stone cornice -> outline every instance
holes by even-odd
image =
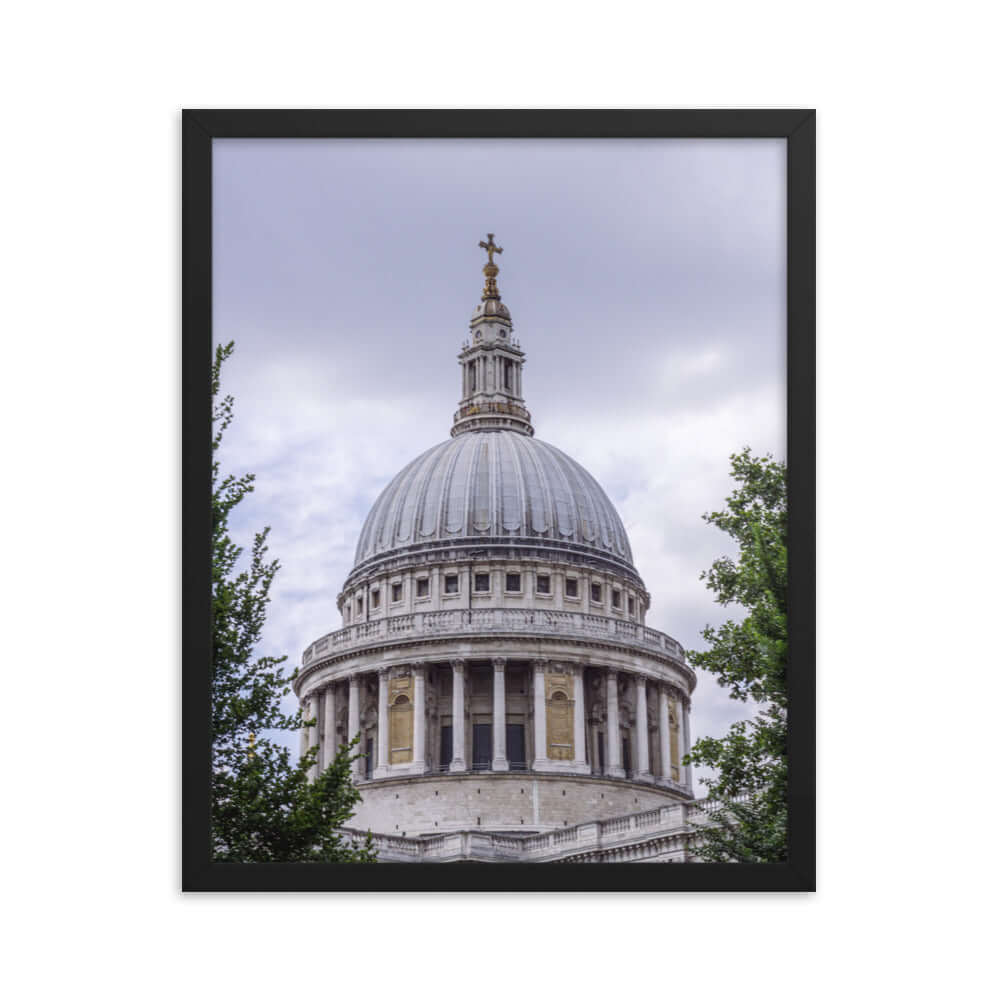
[[[397,641],[383,641],[318,658],[301,668],[292,688],[299,696],[307,681],[321,669],[403,649],[454,645],[495,647],[502,643],[504,655],[509,659],[566,661],[568,654],[555,651],[548,657],[538,657],[538,646],[542,644],[555,647],[611,652],[635,660],[637,653],[645,660],[680,672],[689,682],[692,692],[697,682],[694,672],[683,663],[667,655],[621,643],[559,635],[525,635],[521,633],[491,633],[448,636],[405,637]],[[610,671],[645,673],[648,677],[661,683],[670,684],[670,679],[652,670],[631,670],[627,667],[613,664],[594,664]],[[450,662],[456,657],[443,648],[440,655],[422,654],[425,660]],[[492,659],[488,648],[481,653],[470,654],[463,651],[463,659]],[[373,664],[358,671],[362,675],[379,670],[379,665]],[[685,700],[685,695],[674,685],[674,690]]]
[[[302,653],[302,665],[309,668],[315,660],[343,652],[357,652],[376,647],[411,643],[430,638],[435,640],[476,636],[536,636],[543,639],[560,638],[602,642],[610,641],[615,646],[635,648],[645,654],[667,653],[667,659],[683,664],[684,648],[670,636],[636,622],[574,610],[491,607],[487,608],[453,608],[435,611],[405,613],[346,626],[318,638]]]

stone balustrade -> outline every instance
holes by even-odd
[[[470,861],[515,862],[544,862],[586,860],[602,860],[601,856],[624,850],[635,849],[637,860],[652,860],[661,849],[657,842],[660,837],[680,837],[684,846],[698,827],[710,821],[704,800],[690,803],[681,803],[537,834],[524,835],[471,831],[463,831],[420,838],[379,834],[372,835],[380,861],[437,862]],[[344,834],[356,844],[362,843],[368,834],[346,828]],[[685,847],[680,845],[673,850],[687,860]]]
[[[329,656],[358,651],[366,647],[396,642],[404,643],[426,638],[496,635],[517,635],[605,640],[644,651],[663,654],[684,663],[684,650],[678,642],[666,634],[633,622],[580,612],[509,608],[461,609],[405,614],[354,624],[332,632],[316,640],[303,652],[302,665],[306,667]]]

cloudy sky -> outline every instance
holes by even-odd
[[[224,470],[257,474],[256,492],[236,511],[234,536],[248,545],[254,530],[271,525],[271,553],[281,561],[262,652],[289,654],[293,666],[311,640],[340,625],[335,598],[353,562],[354,547],[366,514],[382,488],[407,461],[447,437],[461,389],[457,355],[482,286],[480,241],[489,230],[501,247],[499,288],[527,358],[523,389],[537,435],[575,457],[598,479],[623,517],[639,571],[653,596],[647,623],[698,649],[701,629],[734,614],[714,604],[698,574],[729,547],[725,536],[701,520],[730,490],[728,455],[744,446],[785,457],[784,141],[775,140],[216,140],[214,144],[214,335],[217,342],[236,341],[236,352],[224,371],[223,388],[236,398],[236,416],[223,445]],[[746,711],[704,674],[693,697],[692,736],[720,734]]]

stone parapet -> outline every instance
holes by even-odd
[[[483,608],[479,609],[458,609],[406,614],[355,624],[329,633],[313,642],[303,653],[302,666],[308,667],[332,655],[360,651],[368,647],[397,643],[406,644],[421,639],[476,637],[486,635],[535,635],[546,638],[562,636],[583,639],[600,639],[635,648],[644,652],[659,653],[684,664],[684,648],[670,636],[637,623],[603,616],[572,611],[529,610],[516,608]]]
[[[373,840],[381,862],[438,863],[475,861],[487,863],[527,863],[688,862],[694,860],[690,849],[700,827],[711,820],[702,803],[678,803],[579,824],[542,833],[526,834],[465,829],[426,837],[373,834]],[[368,834],[356,829],[344,830],[351,841],[361,842]]]

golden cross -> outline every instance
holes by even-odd
[[[493,256],[494,252],[502,254],[503,248],[499,247],[494,244],[494,233],[488,233],[488,243],[481,241],[477,245],[487,251],[489,264],[493,264]]]

